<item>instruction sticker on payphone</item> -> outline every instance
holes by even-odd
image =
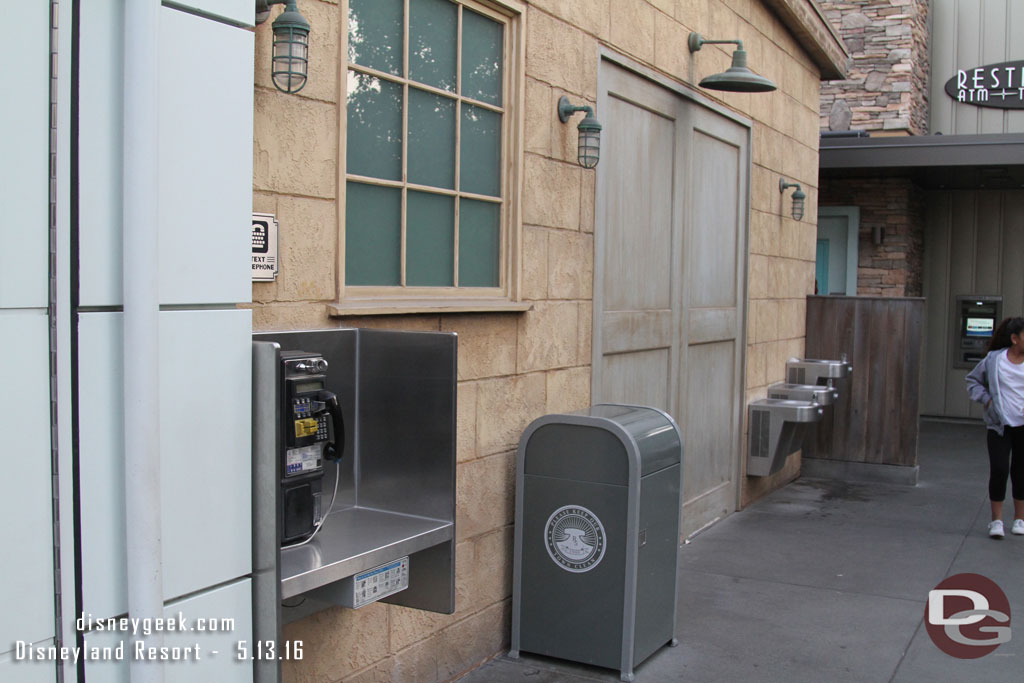
[[[334,503],[340,472],[335,479],[334,493],[326,511],[322,504],[322,482],[324,475],[324,461],[340,461],[344,446],[344,422],[337,396],[326,388],[327,361],[319,354],[295,351],[281,353],[282,375],[284,381],[283,414],[284,443],[280,459],[281,505],[280,522],[282,546],[286,547],[308,542],[319,530]]]

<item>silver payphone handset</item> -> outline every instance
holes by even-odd
[[[327,361],[319,354],[299,351],[281,352],[283,387],[283,427],[285,436],[280,456],[281,505],[279,515],[282,548],[310,541],[319,530],[334,503],[340,471],[335,479],[334,494],[326,511],[322,507],[322,484],[325,460],[339,462],[343,454],[345,437],[344,419],[336,395],[326,388]]]

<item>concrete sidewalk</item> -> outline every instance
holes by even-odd
[[[678,646],[661,650],[636,669],[636,682],[843,681],[944,681],[1001,682],[1024,679],[1024,626],[1016,627],[1012,640],[981,659],[961,660],[944,654],[931,641],[922,623],[928,592],[947,576],[970,571],[989,577],[1003,589],[1015,614],[1010,625],[1024,624],[1024,537],[1008,534],[1013,510],[1006,504],[1007,537],[999,542],[988,538],[987,461],[983,426],[922,422],[920,446],[920,484],[914,487],[801,479],[709,528],[682,547],[680,556]],[[518,661],[502,656],[461,679],[465,683],[618,681],[618,672],[525,654]]]

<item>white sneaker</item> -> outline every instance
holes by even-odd
[[[1012,533],[1016,535],[1024,535],[1024,519],[1016,519],[1013,523],[1011,530]]]
[[[992,538],[1003,538],[1005,535],[1003,522],[1000,520],[996,520],[989,523],[988,528],[988,535]],[[1022,533],[1024,533],[1024,529],[1022,529]]]

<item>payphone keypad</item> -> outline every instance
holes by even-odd
[[[317,430],[316,435],[317,441],[325,441],[328,437],[328,429],[327,416],[322,414],[317,419]]]

